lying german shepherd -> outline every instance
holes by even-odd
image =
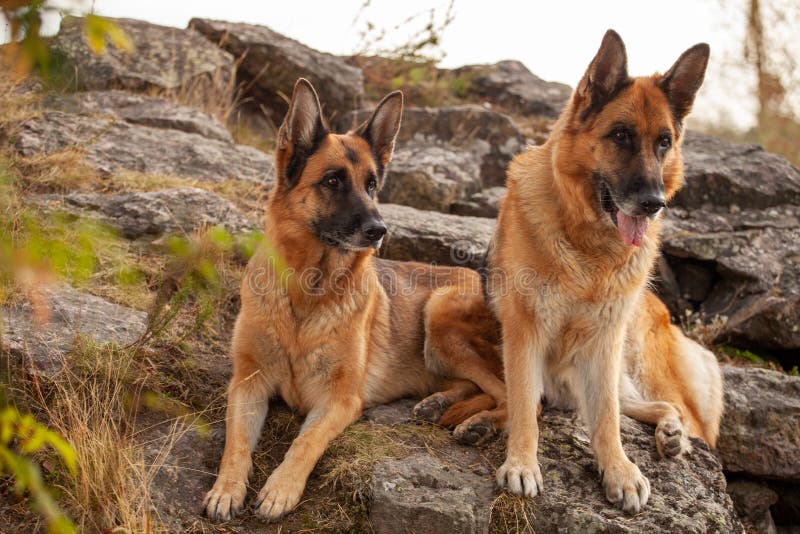
[[[359,417],[363,408],[407,396],[434,395],[418,404],[417,412],[437,420],[448,405],[482,390],[501,400],[505,395],[499,357],[493,348],[499,341],[499,330],[483,301],[478,274],[470,270],[385,261],[372,257],[387,231],[375,205],[401,122],[402,94],[396,91],[383,99],[370,119],[356,130],[340,135],[328,132],[317,96],[310,82],[300,79],[295,86],[289,110],[279,132],[276,154],[276,184],[269,198],[265,244],[249,263],[241,290],[241,306],[232,341],[233,375],[228,395],[226,442],[217,480],[203,502],[207,515],[225,521],[241,509],[245,498],[252,453],[260,435],[270,397],[279,394],[289,406],[308,415],[297,437],[258,495],[256,514],[268,519],[278,518],[298,504],[308,477],[329,442]]]
[[[686,337],[671,322],[666,308],[646,287],[658,254],[662,209],[683,183],[681,148],[683,122],[702,83],[710,49],[702,43],[687,50],[665,75],[629,78],[624,44],[616,32],[610,30],[546,143],[516,156],[508,169],[508,195],[503,203],[488,260],[491,272],[513,281],[522,270],[531,273],[524,290],[497,292],[488,287],[492,305],[503,326],[502,355],[506,373],[508,426],[507,460],[497,471],[498,483],[517,495],[534,496],[544,488],[537,458],[538,429],[535,408],[544,394],[549,404],[577,407],[586,421],[607,498],[629,512],[636,512],[648,502],[650,483],[622,451],[619,413],[656,425],[656,444],[661,456],[676,456],[689,447],[688,436],[698,436],[714,447],[723,406],[720,372],[714,355]]]

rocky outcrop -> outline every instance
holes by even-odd
[[[423,145],[436,145],[452,152],[466,152],[478,158],[480,163],[480,178],[484,187],[504,184],[506,167],[513,156],[524,148],[526,140],[519,130],[507,116],[473,105],[438,108],[406,108],[403,113],[402,124],[397,140],[397,148],[401,149],[411,141]],[[338,123],[339,130],[344,131],[355,127],[370,117],[371,110],[361,110],[343,116]]]
[[[240,85],[247,88],[247,95],[271,114],[272,121],[279,125],[287,110],[285,95],[289,95],[297,79],[301,77],[309,79],[317,90],[327,115],[344,112],[360,107],[363,97],[363,76],[360,70],[349,65],[341,58],[317,51],[263,26],[201,19],[192,19],[189,26],[204,35],[210,42],[218,45],[235,56],[238,62],[237,77]]]
[[[169,129],[198,134],[206,138],[231,143],[233,139],[223,124],[209,115],[194,108],[180,105],[166,98],[149,96],[118,90],[92,91],[51,96],[44,102],[44,107],[69,113],[117,119],[130,123],[164,129]]]
[[[97,343],[114,343],[125,345],[133,342],[146,331],[146,314],[107,301],[101,298],[81,292],[68,286],[37,289],[37,307],[28,302],[2,307],[2,349],[10,352],[11,357],[19,359],[29,373],[50,377],[54,377],[62,367],[63,359],[69,356],[77,335],[87,336]]]
[[[682,316],[687,308],[704,322],[721,322],[715,340],[766,350],[797,351],[800,347],[800,239],[800,171],[785,160],[754,145],[727,142],[707,136],[689,134],[685,141],[686,183],[669,210],[663,237],[663,247],[669,272],[661,272],[663,279],[673,278],[674,283],[661,284],[664,300],[673,305],[673,312]],[[789,367],[798,363],[797,359],[786,362]]]
[[[85,161],[104,174],[112,174],[120,169],[159,175],[170,175],[218,182],[230,179],[238,179],[270,184],[274,176],[273,158],[254,148],[206,138],[200,135],[177,130],[157,128],[124,122],[55,111],[45,111],[42,116],[22,124],[16,137],[15,147],[22,156],[32,156],[66,150],[77,150],[85,152]]]
[[[466,93],[471,96],[500,107],[508,112],[525,115],[536,115],[557,118],[571,95],[571,88],[565,84],[545,81],[533,74],[519,61],[507,60],[491,65],[475,65],[465,66],[455,70],[453,74],[464,79]]]
[[[401,204],[424,210],[433,210],[446,213],[451,211],[454,205],[481,189],[480,170],[480,162],[474,154],[464,151],[455,151],[435,145],[429,145],[416,141],[409,141],[397,149],[387,170],[387,178],[378,198],[383,202]]]
[[[541,416],[540,458],[546,491],[527,503],[506,495],[495,500],[494,466],[503,462],[504,450],[501,440],[491,442],[480,451],[449,444],[437,449],[438,458],[426,453],[377,463],[372,476],[373,501],[370,514],[371,523],[376,532],[482,532],[529,528],[538,532],[742,532],[742,527],[725,490],[726,484],[720,463],[702,442],[694,440],[692,453],[680,459],[661,460],[655,449],[653,427],[622,417],[623,444],[630,457],[650,480],[653,492],[646,508],[634,517],[628,516],[605,500],[586,431],[575,414],[546,409]]]
[[[800,481],[800,378],[764,369],[723,366],[725,385],[725,409],[716,450],[726,471],[760,477]]]
[[[459,215],[474,216],[492,218],[497,218],[501,202],[508,190],[503,186],[497,186],[484,189],[470,196],[465,200],[459,201],[451,205],[450,212]]]
[[[150,192],[136,192],[106,195],[91,193],[72,193],[64,196],[44,195],[32,199],[38,206],[51,210],[60,210],[97,219],[117,230],[126,238],[135,239],[145,236],[154,237],[172,233],[188,234],[198,229],[220,225],[233,234],[257,229],[258,225],[248,220],[233,203],[211,192],[197,188],[187,187]]]
[[[477,217],[464,217],[419,210],[405,206],[386,204],[378,206],[389,231],[385,238],[379,255],[388,259],[414,261],[476,268],[480,266],[494,229],[494,220]]]
[[[233,100],[234,80],[234,59],[230,54],[210,43],[196,32],[161,26],[138,20],[126,19],[110,19],[129,36],[136,48],[135,53],[128,53],[110,46],[102,55],[95,54],[88,47],[84,38],[84,19],[68,17],[63,19],[61,29],[52,42],[54,52],[65,59],[67,68],[75,75],[77,86],[87,89],[125,89],[135,91],[153,91],[179,95],[197,101],[209,100],[230,104]]]
[[[745,480],[728,482],[727,491],[731,498],[737,513],[741,519],[748,534],[777,534],[777,529],[769,508],[778,502],[779,498],[777,493],[764,484]]]

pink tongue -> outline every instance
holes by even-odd
[[[630,245],[640,246],[642,242],[648,224],[648,220],[646,216],[634,217],[627,215],[620,210],[616,213],[617,218],[618,228],[625,244]]]

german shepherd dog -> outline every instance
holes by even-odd
[[[468,269],[385,261],[372,256],[388,231],[375,205],[400,125],[403,105],[401,92],[386,95],[369,120],[355,130],[341,135],[328,131],[316,93],[308,81],[300,79],[295,86],[289,110],[280,129],[276,151],[276,181],[268,202],[265,243],[249,262],[241,289],[241,310],[236,321],[232,343],[233,374],[228,393],[225,446],[216,482],[203,500],[208,517],[225,521],[242,509],[254,450],[272,397],[279,394],[289,406],[308,415],[282,462],[269,476],[256,501],[256,514],[267,519],[275,519],[297,506],[311,471],[331,440],[361,416],[362,408],[409,396],[434,395],[417,405],[417,412],[438,420],[447,406],[482,390],[499,400],[505,397],[499,354],[493,349],[499,342],[499,328],[484,303],[478,274]]]
[[[689,448],[688,436],[701,438],[714,447],[723,406],[720,371],[714,355],[683,335],[671,322],[665,306],[646,287],[658,253],[662,211],[684,181],[680,146],[684,120],[702,83],[709,55],[709,46],[701,43],[684,52],[666,74],[635,78],[628,76],[625,46],[618,34],[610,29],[546,142],[514,157],[507,176],[508,193],[500,211],[498,225],[488,257],[490,272],[500,271],[511,281],[521,272],[535,273],[524,291],[497,292],[488,287],[491,304],[502,325],[502,353],[507,385],[508,444],[506,461],[497,471],[498,483],[516,495],[535,496],[544,489],[537,457],[538,435],[536,409],[543,394],[549,405],[578,408],[587,424],[606,496],[628,512],[637,512],[648,502],[650,483],[624,454],[620,436],[619,413],[656,425],[656,445],[661,456],[676,456]]]

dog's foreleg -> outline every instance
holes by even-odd
[[[226,413],[226,442],[217,479],[213,487],[206,495],[204,501],[205,510],[208,517],[218,520],[228,520],[241,510],[245,497],[247,480],[252,467],[251,456],[259,437],[268,409],[268,400],[271,392],[266,379],[261,371],[255,371],[249,375],[240,377],[235,373],[229,389]]]
[[[334,399],[327,404],[311,411],[307,417],[298,435],[287,452],[283,461],[272,473],[258,495],[256,514],[269,520],[278,518],[292,509],[298,504],[309,475],[331,441],[336,437],[349,425],[360,417],[362,405],[361,399],[353,394]]]
[[[542,336],[530,325],[519,325],[518,327],[504,329],[503,356],[506,371],[508,431],[507,459],[496,473],[498,485],[505,486],[511,493],[532,497],[543,491],[543,481],[537,455],[538,451],[538,438],[537,407],[543,391],[543,370],[545,353]]]
[[[589,428],[592,446],[595,452],[607,499],[611,502],[619,505],[627,512],[637,513],[647,502],[650,492],[649,482],[641,473],[637,466],[628,459],[622,447],[620,432],[619,376],[625,332],[624,327],[614,326],[600,329],[600,334],[589,339],[584,347],[575,355],[576,375],[575,392],[583,415]]]

